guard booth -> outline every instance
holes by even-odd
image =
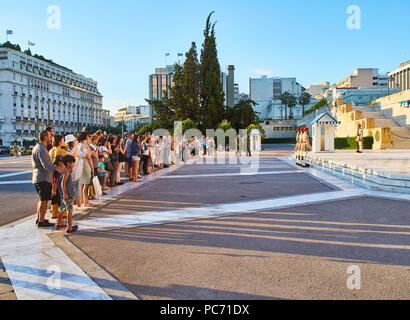
[[[312,125],[312,152],[334,152],[335,148],[334,146],[335,134],[335,130],[337,125],[342,123],[338,121],[327,112],[319,115],[313,120]]]
[[[255,128],[251,130],[249,134],[250,144],[250,150],[251,152],[256,151],[261,151],[262,149],[262,143],[261,139],[262,137],[262,133],[257,129]]]

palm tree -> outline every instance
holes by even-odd
[[[288,105],[290,111],[290,115],[292,118],[293,120],[293,108],[296,106],[297,102],[297,98],[295,96],[291,95],[290,94]]]
[[[299,97],[298,102],[299,100],[299,103],[302,107],[302,117],[304,116],[305,112],[305,106],[310,104],[310,100],[311,96],[309,93],[305,92],[303,92]]]
[[[285,120],[288,120],[288,118],[287,114],[288,108],[293,108],[296,104],[296,97],[291,94],[287,91],[288,92],[283,93],[280,98],[281,100],[281,104],[285,106]]]

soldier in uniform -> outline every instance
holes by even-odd
[[[357,134],[356,138],[357,148],[357,153],[362,153],[363,143],[363,130],[361,126],[361,124],[358,124]]]
[[[307,152],[310,152],[311,150],[310,140],[309,139],[308,128],[303,128],[303,131],[301,141],[302,160],[302,167],[309,167],[309,164],[306,163]]]
[[[300,166],[301,166],[300,145],[301,132],[301,128],[297,128],[296,143],[295,150],[296,164]]]

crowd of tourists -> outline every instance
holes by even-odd
[[[37,210],[38,217],[36,222],[37,228],[47,228],[54,227],[58,230],[66,230],[67,234],[78,230],[78,226],[72,224],[72,216],[74,208],[89,207],[95,206],[91,201],[107,194],[108,190],[124,184],[129,181],[136,182],[141,182],[142,177],[149,174],[158,169],[166,168],[174,164],[186,161],[190,158],[197,156],[213,156],[215,148],[214,139],[206,137],[187,139],[183,136],[177,140],[171,137],[152,136],[150,132],[140,136],[131,132],[118,136],[99,131],[92,134],[83,129],[80,133],[65,135],[55,134],[53,128],[50,127],[39,133],[39,143],[34,147],[32,152],[33,182],[40,199]],[[55,224],[45,218],[51,200],[51,218],[56,220]]]

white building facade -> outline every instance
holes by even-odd
[[[389,81],[389,88],[399,88],[403,91],[409,90],[410,88],[410,59],[409,61],[402,63],[398,69],[388,74],[390,79],[391,76],[392,81]]]
[[[56,133],[62,134],[76,132],[89,125],[94,126],[102,126],[107,113],[102,107],[102,101],[103,97],[98,90],[96,81],[75,73],[69,69],[49,61],[44,61],[8,48],[0,48],[0,136],[4,145],[8,145],[17,140],[37,138],[38,132],[49,126],[53,127]]]
[[[135,131],[140,125],[152,123],[152,118],[153,114],[151,106],[130,106],[119,110],[117,114],[114,118],[115,124],[117,126],[122,126],[123,123],[127,131]]]
[[[325,91],[330,88],[330,83],[328,82],[321,82],[314,84],[310,85],[306,88],[306,92],[312,96],[313,97],[321,98],[324,92]]]
[[[285,107],[281,103],[281,95],[286,92],[288,92],[298,98],[302,93],[302,87],[296,80],[296,78],[267,78],[265,75],[260,78],[250,78],[250,99],[256,102],[258,104],[253,109],[260,114],[256,114],[260,119],[285,120]],[[296,105],[292,110],[292,115],[294,118],[298,118],[302,116],[302,108],[300,105]],[[288,118],[291,112],[288,108],[287,112]],[[309,109],[311,105],[305,106],[305,110]]]

